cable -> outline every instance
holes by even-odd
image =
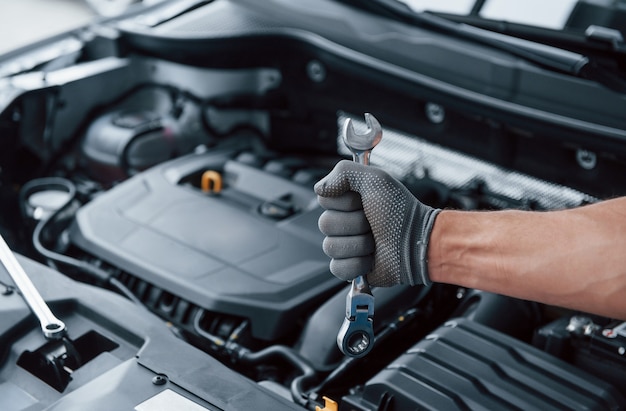
[[[316,375],[314,368],[307,360],[295,352],[290,347],[279,345],[274,345],[257,352],[252,352],[242,347],[238,352],[240,361],[251,365],[257,364],[268,360],[273,357],[278,357],[287,361],[301,372],[301,375],[297,377],[292,381],[290,389],[293,400],[300,405],[311,410],[315,410],[315,405],[310,401],[305,393],[305,384],[314,378]]]
[[[193,325],[194,331],[211,342],[218,347],[224,349],[236,360],[248,365],[253,365],[262,363],[276,357],[284,359],[300,371],[302,373],[292,381],[290,389],[293,400],[300,405],[311,410],[315,410],[315,405],[309,399],[305,392],[305,385],[317,375],[314,368],[309,361],[294,351],[289,347],[281,345],[274,345],[257,352],[253,352],[239,344],[235,341],[243,329],[247,326],[246,320],[235,330],[231,334],[227,341],[202,329],[200,324],[204,311],[200,310],[194,315]]]
[[[210,341],[215,345],[219,347],[223,347],[225,345],[225,341],[221,338],[206,331],[201,327],[200,323],[203,316],[205,312],[202,310],[198,310],[194,316],[193,325],[194,331],[204,338]]]
[[[108,283],[116,289],[128,299],[139,306],[144,307],[143,302],[137,297],[132,293],[133,292],[115,277],[109,277]]]
[[[394,331],[406,325],[418,314],[418,309],[412,308],[403,313],[402,315],[397,316],[395,320],[383,328],[376,336],[376,340],[378,345],[392,335]],[[334,371],[329,374],[322,382],[310,391],[318,393],[324,392],[328,386],[334,383],[336,379],[340,377],[350,370],[353,364],[358,363],[354,357],[347,357],[340,365],[336,367]]]
[[[32,241],[35,248],[40,254],[50,260],[74,267],[81,271],[91,275],[99,284],[108,284],[114,288],[127,298],[138,305],[143,306],[141,302],[128,288],[106,271],[87,262],[64,255],[48,249],[41,243],[41,235],[48,223],[54,220],[61,212],[65,211],[76,198],[76,188],[73,182],[67,179],[58,177],[50,177],[32,180],[26,183],[22,188],[20,195],[20,203],[25,204],[27,197],[32,193],[46,189],[58,189],[60,188],[68,193],[68,197],[60,207],[47,217],[41,219],[37,224],[33,232]]]

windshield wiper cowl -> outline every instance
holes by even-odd
[[[576,76],[580,75],[582,69],[589,64],[589,59],[584,55],[559,48],[506,35],[449,20],[427,12],[416,12],[407,5],[397,0],[341,0],[347,3],[379,14],[383,14],[396,19],[447,35],[470,41],[504,51],[533,63],[540,65],[546,68]]]
[[[574,52],[546,45],[477,28],[464,24],[451,23],[457,25],[456,29],[464,37],[509,52],[514,55],[547,68],[577,76],[579,76],[584,67],[588,65],[590,61],[588,57]],[[440,19],[439,17],[428,15],[428,18]]]

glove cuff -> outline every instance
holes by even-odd
[[[411,243],[415,248],[413,253],[411,253],[412,262],[411,260],[411,270],[408,274],[410,285],[417,285],[422,284],[427,286],[432,283],[428,274],[428,249],[432,230],[435,220],[441,209],[430,208],[421,218],[422,223],[421,227],[416,228],[413,233],[414,237]]]

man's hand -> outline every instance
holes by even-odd
[[[327,210],[319,218],[319,228],[326,237],[323,244],[323,250],[331,258],[330,271],[339,278],[348,281],[360,275],[366,275],[371,286],[390,286],[398,284],[430,284],[427,268],[427,257],[428,243],[435,219],[440,210],[422,204],[401,183],[379,168],[344,160],[337,164],[333,171],[314,186],[320,205]]]

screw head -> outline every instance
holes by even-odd
[[[312,60],[307,63],[306,70],[308,76],[313,82],[320,83],[325,80],[326,76],[326,70],[324,66],[320,61],[316,60]]]
[[[444,109],[441,105],[434,103],[428,102],[430,103],[426,103],[424,110],[427,118],[431,123],[436,124],[442,124],[445,119],[446,114]]]
[[[591,170],[595,168],[597,164],[597,157],[594,152],[582,149],[578,149],[576,152],[576,161],[580,167],[586,170]]]
[[[152,378],[152,382],[154,385],[158,385],[158,386],[166,384],[168,381],[168,379],[166,375],[161,374],[157,374]]]

